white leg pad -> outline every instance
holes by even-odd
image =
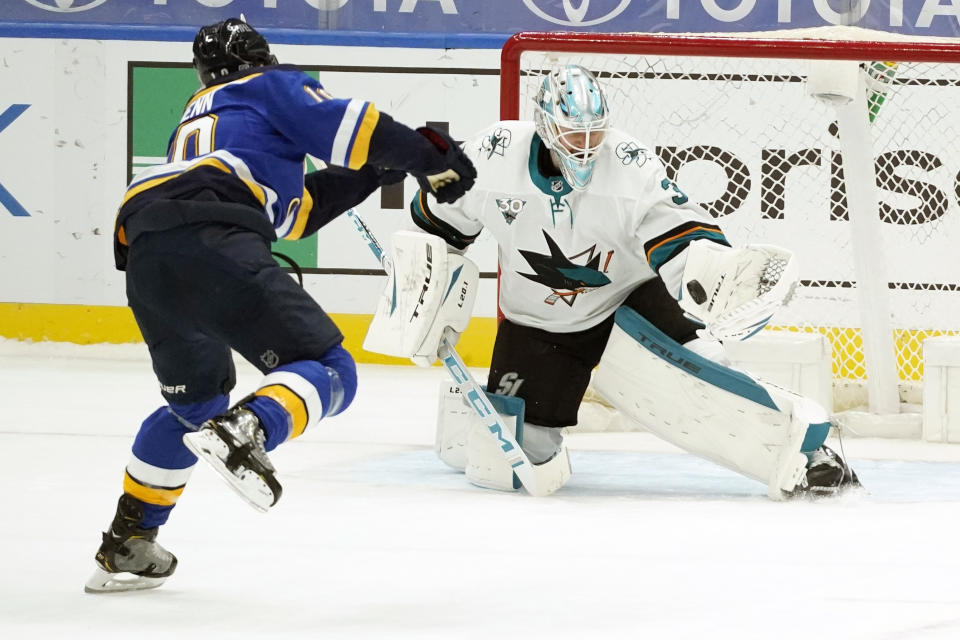
[[[465,400],[458,386],[449,380],[440,385],[435,451],[440,460],[455,469],[465,472],[467,480],[473,484],[485,488],[510,492],[518,490],[521,486],[497,441],[490,437],[489,429]],[[554,492],[565,484],[572,474],[566,444],[561,441],[560,448],[556,455],[541,464],[532,465],[533,472],[537,477],[537,485],[545,488],[548,494]],[[498,410],[506,428],[516,437],[517,423],[522,424],[522,400],[487,394],[491,401]],[[517,439],[522,447],[524,428]],[[505,413],[509,410],[517,413]]]
[[[503,491],[515,491],[521,487],[515,476],[513,470],[496,441],[491,438],[487,429],[480,419],[476,418],[468,431],[467,438],[465,473],[468,481],[477,486]],[[516,416],[500,415],[507,429],[516,437]]]
[[[572,470],[566,443],[562,443],[561,448],[555,456],[547,461],[533,466],[535,476],[537,477],[538,486],[543,486],[546,490],[548,495],[554,493],[566,484],[572,474]]]
[[[490,437],[482,423],[478,420],[470,430],[467,441],[467,454],[466,477],[471,483],[481,487],[503,491],[514,491],[519,488],[512,469],[495,442]],[[566,443],[562,443],[559,451],[550,460],[531,466],[537,478],[537,485],[544,487],[547,495],[553,493],[566,484],[572,473]],[[516,423],[515,416],[504,416],[504,421],[512,433]]]
[[[622,308],[617,312],[617,321],[593,380],[596,391],[622,413],[665,440],[689,452],[764,483],[771,499],[783,499],[783,492],[793,490],[804,476],[808,459],[800,450],[810,426],[808,411],[794,411],[798,396],[764,383],[742,372],[717,364],[672,341],[630,309]]]
[[[465,471],[467,460],[467,437],[471,427],[482,423],[470,405],[465,402],[459,386],[451,381],[442,381],[439,390],[439,400],[435,447],[435,451],[440,460],[456,470]]]

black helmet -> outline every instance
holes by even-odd
[[[231,18],[215,24],[202,27],[196,35],[193,46],[193,63],[202,84],[208,86],[220,77],[236,71],[262,65],[277,64],[276,57],[271,54],[267,40],[241,18]]]

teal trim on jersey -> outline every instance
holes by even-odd
[[[648,261],[651,268],[658,273],[663,264],[675,255],[681,247],[684,247],[694,241],[700,239],[707,239],[729,247],[729,242],[721,232],[702,229],[680,235],[679,237],[670,240],[655,248],[650,254]]]
[[[528,168],[530,177],[535,186],[545,194],[554,198],[555,203],[559,205],[562,197],[570,193],[573,189],[561,176],[547,177],[542,175],[539,170],[537,164],[537,160],[539,153],[539,147],[542,142],[540,137],[536,134],[534,134],[531,141],[528,163]],[[563,188],[558,191],[553,190],[551,186],[558,181],[561,183]]]
[[[523,437],[523,431],[525,408],[525,402],[522,398],[497,394],[487,391],[486,395],[491,404],[498,414],[508,416],[516,416],[516,428],[515,439],[522,449]],[[516,474],[514,472],[513,479],[513,489],[518,490],[523,486]]]
[[[651,353],[675,366],[679,366],[686,372],[714,386],[776,411],[780,411],[766,390],[751,378],[744,374],[718,364],[684,347],[661,332],[634,310],[627,307],[620,307],[615,313],[615,323],[623,330]]]
[[[809,425],[803,442],[801,446],[801,452],[805,454],[809,454],[820,448],[824,443],[832,426],[831,422],[819,423]]]

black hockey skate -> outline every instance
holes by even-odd
[[[841,456],[827,446],[822,446],[810,456],[805,477],[794,491],[792,495],[815,497],[837,495],[851,489],[862,487],[856,474]]]
[[[176,557],[156,542],[158,527],[144,530],[138,526],[144,516],[140,503],[125,493],[119,500],[116,515],[108,530],[102,534],[102,543],[95,556],[96,570],[84,586],[87,593],[99,593],[148,589],[160,586],[174,571],[177,565]]]
[[[280,499],[282,488],[276,478],[276,472],[267,455],[264,446],[266,435],[258,417],[241,403],[222,415],[205,422],[198,431],[184,435],[183,442],[193,453],[206,462],[245,500],[258,511],[265,512]]]

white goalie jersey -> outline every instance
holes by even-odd
[[[430,195],[419,192],[411,205],[414,221],[424,230],[440,236],[456,249],[465,249],[485,227],[494,236],[500,247],[500,307],[505,317],[515,323],[559,333],[574,332],[595,326],[613,313],[639,284],[660,274],[672,294],[679,297],[686,247],[695,240],[704,239],[728,245],[720,228],[669,179],[664,167],[651,150],[627,134],[611,128],[597,159],[590,184],[585,191],[574,191],[561,177],[545,175],[540,168],[546,153],[531,121],[500,121],[465,143],[465,148],[479,174],[473,189],[454,204],[439,204]]]

